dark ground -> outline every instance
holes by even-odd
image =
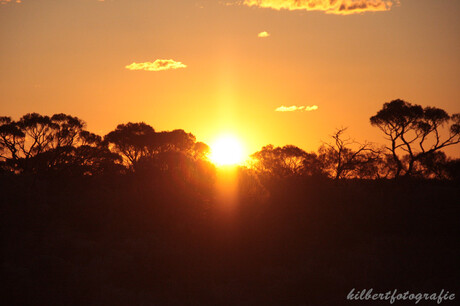
[[[172,177],[124,175],[126,176],[91,178],[4,176],[0,178],[2,229],[2,273],[5,305],[389,305],[389,302],[347,302],[346,297],[351,288],[370,289],[381,293],[391,290],[418,292],[438,292],[443,289],[456,293],[456,300],[442,305],[458,305],[460,290],[459,248],[460,190],[457,182],[401,180],[397,181],[335,181],[298,178],[265,182],[265,190],[251,188],[251,184],[241,184],[239,200],[233,213],[220,209],[212,188],[191,186]]]

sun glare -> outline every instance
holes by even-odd
[[[241,164],[244,160],[243,148],[240,142],[235,137],[231,136],[222,136],[215,141],[211,146],[210,160],[218,166],[233,165]]]

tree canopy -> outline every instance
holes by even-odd
[[[86,130],[86,123],[77,117],[61,113],[49,116],[29,112],[16,121],[9,117],[0,117],[0,168],[2,172],[17,173],[68,172],[79,174],[123,173],[132,172],[145,173],[159,171],[174,173],[179,177],[197,178],[212,177],[213,167],[207,158],[211,150],[207,144],[197,141],[194,135],[181,129],[169,131],[157,131],[151,126],[143,122],[119,124],[116,128],[103,137]],[[449,115],[445,110],[434,107],[424,107],[398,99],[383,104],[383,108],[370,118],[371,125],[378,127],[384,134],[388,141],[384,148],[369,142],[358,142],[345,135],[346,129],[337,129],[329,142],[324,142],[317,152],[307,152],[294,145],[277,146],[267,145],[250,156],[249,170],[261,177],[274,177],[281,178],[297,176],[326,177],[337,179],[366,179],[397,178],[401,176],[412,176],[443,179],[458,177],[458,161],[447,156],[441,149],[460,143],[460,114]]]
[[[460,114],[449,115],[446,111],[435,107],[423,107],[419,105],[415,105],[400,99],[398,99],[384,104],[382,109],[375,115],[370,118],[371,125],[378,127],[385,135],[390,143],[386,148],[392,155],[397,167],[395,176],[398,177],[402,174],[409,176],[413,174],[415,163],[429,155],[433,154],[446,147],[460,143]],[[447,125],[447,135],[443,137],[443,128]],[[401,152],[407,155],[405,163],[400,154]]]

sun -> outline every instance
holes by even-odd
[[[230,135],[226,135],[218,138],[211,146],[211,153],[209,157],[212,162],[218,166],[234,165],[241,164],[244,160],[244,156],[243,147],[238,139]]]

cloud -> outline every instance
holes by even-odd
[[[6,4],[11,2],[18,3],[22,3],[22,1],[20,0],[0,0],[0,4]]]
[[[270,8],[272,9],[279,10],[283,9],[290,10],[323,11],[330,14],[346,15],[374,11],[388,11],[395,5],[400,5],[399,0],[242,0],[237,3],[252,7]]]
[[[265,38],[270,36],[270,34],[268,32],[264,31],[262,33],[261,31],[258,35],[259,38]]]
[[[298,106],[292,105],[294,106],[281,106],[276,109],[275,110],[275,111],[280,112],[296,112],[294,111],[307,112],[317,110],[319,107],[317,105],[305,106]]]
[[[310,106],[306,106],[304,109],[304,111],[313,111],[318,109],[319,107],[317,105],[314,105]]]
[[[163,59],[158,59],[153,62],[149,62],[137,63],[135,62],[129,65],[125,66],[126,69],[134,71],[135,70],[156,71],[161,71],[173,69],[186,68],[187,66],[181,62],[177,62],[171,59],[167,60]]]
[[[22,0],[0,0],[0,5],[4,4],[13,3],[22,3]],[[96,1],[102,2],[106,1],[104,0],[98,0]]]

